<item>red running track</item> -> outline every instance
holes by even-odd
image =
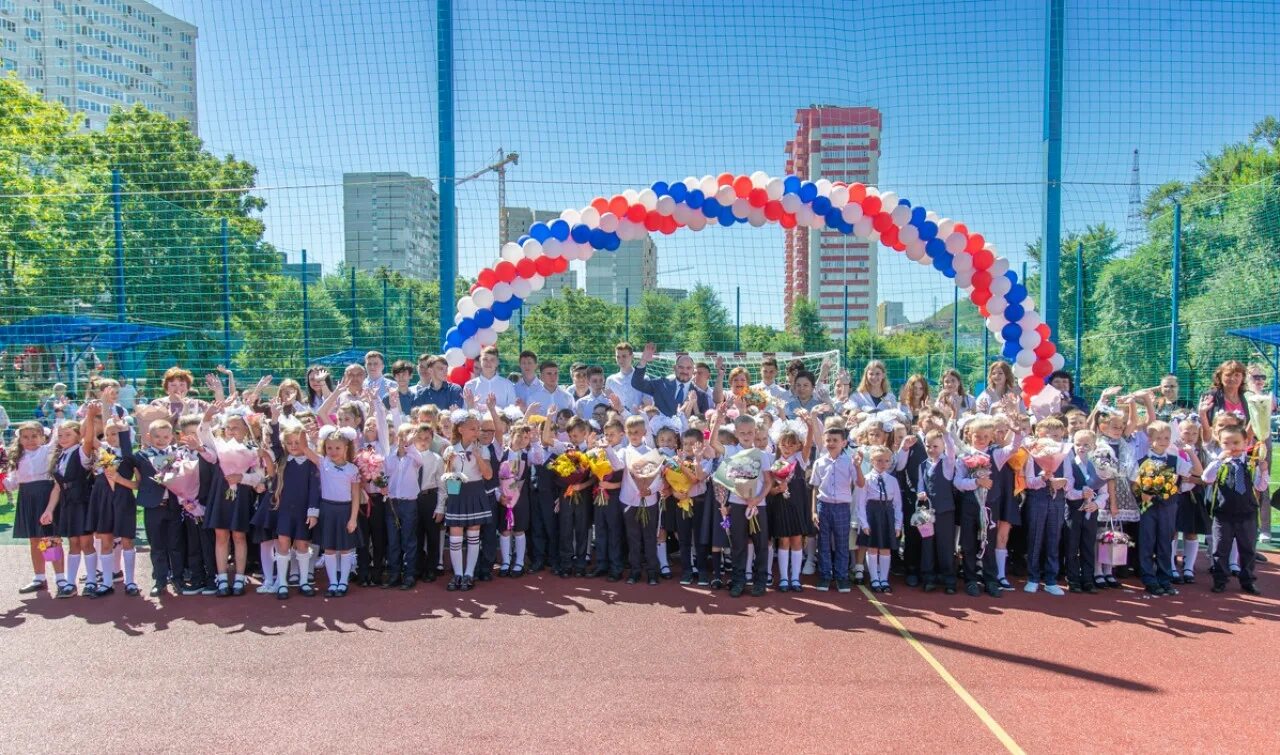
[[[806,593],[740,599],[667,582],[656,588],[542,576],[480,584],[473,593],[446,593],[441,582],[420,585],[412,592],[354,589],[347,598],[199,597],[72,599],[17,595],[15,583],[26,580],[26,549],[0,547],[0,654],[8,703],[0,708],[6,752],[109,752],[169,751],[182,747],[221,752],[412,751],[655,752],[760,751],[1000,752],[1006,746],[864,594]],[[1272,750],[1280,718],[1273,705],[1280,683],[1268,669],[1280,631],[1280,599],[1210,594],[1204,578],[1177,597],[1146,600],[1136,589],[1062,598],[1014,593],[997,600],[920,593],[899,587],[883,604],[1021,750],[1029,752]],[[1280,595],[1277,568],[1265,565],[1259,585]]]

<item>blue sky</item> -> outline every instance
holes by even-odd
[[[880,184],[983,233],[1017,263],[1041,229],[1044,3],[1029,1],[889,2],[718,0],[687,4],[641,0],[613,3],[572,0],[457,0],[455,12],[458,169],[463,174],[486,164],[498,147],[522,153],[508,180],[508,204],[556,210],[587,204],[593,196],[704,173],[765,171],[780,175],[796,108],[814,103],[879,107],[884,115]],[[404,0],[272,0],[155,0],[160,7],[198,25],[199,130],[215,153],[234,153],[259,165],[268,240],[295,254],[301,247],[331,266],[342,257],[341,176],[344,171],[399,170],[436,177],[435,3]],[[1280,112],[1280,90],[1269,73],[1280,69],[1280,35],[1274,2],[1143,2],[1114,4],[1068,2],[1064,229],[1105,221],[1124,229],[1132,149],[1141,149],[1143,184],[1190,176],[1203,153],[1244,136],[1262,115]],[[730,303],[735,286],[743,289],[743,321],[781,323],[782,233],[742,226],[659,238],[659,270],[692,269],[660,276],[660,285],[713,284]],[[470,276],[497,253],[496,184],[488,178],[459,188],[460,270]],[[909,317],[921,317],[952,296],[944,278],[887,250],[880,251],[880,298],[905,301]]]

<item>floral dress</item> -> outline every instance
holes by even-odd
[[[1117,511],[1114,521],[1119,523],[1126,522],[1138,522],[1140,518],[1140,508],[1129,481],[1136,463],[1135,437],[1114,439],[1100,434],[1098,442],[1104,442],[1111,448],[1117,460],[1118,472],[1114,481],[1114,500]],[[1098,512],[1099,523],[1104,525],[1113,522],[1110,505],[1102,507]]]

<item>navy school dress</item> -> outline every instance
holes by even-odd
[[[779,493],[768,496],[766,506],[769,519],[769,534],[771,538],[779,537],[816,536],[817,532],[810,513],[811,489],[806,480],[808,470],[797,463],[795,468],[787,483],[788,496]]]
[[[236,485],[236,491],[228,498],[229,486],[219,463],[209,463],[202,455],[200,461],[202,469],[207,465],[211,468],[208,487],[202,502],[205,506],[204,529],[229,530],[234,532],[247,533],[251,530],[254,505],[258,497],[252,486],[244,484]]]
[[[13,536],[18,539],[53,537],[56,533],[55,524],[41,525],[38,520],[46,509],[56,483],[51,479],[19,483]],[[44,456],[42,460],[36,457],[27,463],[31,465],[40,462],[35,468],[43,470],[47,469],[49,456]],[[55,453],[57,449],[50,449],[48,453]]]
[[[116,537],[133,539],[137,535],[135,492],[124,485],[117,485],[112,489],[104,473],[95,475],[91,486],[89,506],[92,525],[96,534],[109,533]],[[135,468],[130,430],[120,432],[120,449],[107,448],[120,460],[117,470],[119,478],[131,479]]]
[[[348,532],[347,525],[351,518],[352,500],[334,501],[320,497],[320,513],[316,529],[315,542],[325,551],[349,552],[357,549],[360,537],[358,528],[353,532]],[[359,475],[351,461],[335,468],[345,473],[352,473],[352,480],[359,480]],[[332,463],[325,461],[321,463]]]
[[[1015,470],[1008,460],[1003,466],[995,464],[994,453],[999,446],[994,445],[987,451],[992,460],[991,479],[993,484],[987,494],[986,505],[990,510],[992,522],[1006,522],[1013,526],[1021,526],[1022,522],[1020,499],[1014,494]]]
[[[318,467],[308,458],[283,457],[284,470],[280,477],[279,504],[270,503],[275,507],[275,529],[277,536],[283,536],[295,541],[311,541],[314,531],[307,526],[307,510],[312,509],[318,510],[320,506],[320,480]]]
[[[869,528],[871,534],[867,535],[867,547],[877,549],[895,549],[897,545],[894,503],[886,486],[882,486],[882,480],[867,480],[866,495],[866,512],[868,521],[859,523],[861,527]]]
[[[531,463],[529,463],[527,450],[512,454],[509,449],[504,449],[498,457],[498,465],[505,461],[518,458],[522,465],[520,491],[518,500],[512,511],[514,521],[511,532],[525,532],[529,530],[531,517],[530,504],[533,488]],[[493,522],[499,532],[507,530],[506,517],[507,508],[501,500],[501,492],[499,488],[493,508]]]
[[[55,514],[55,533],[62,537],[77,537],[93,534],[93,523],[90,518],[89,499],[91,484],[91,473],[81,461],[81,446],[77,445],[67,449],[58,449],[59,458],[53,472],[53,477],[60,490],[60,498]]]

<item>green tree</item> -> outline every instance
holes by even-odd
[[[793,304],[788,328],[788,332],[797,338],[802,349],[806,351],[823,351],[835,348],[835,344],[822,320],[817,305],[806,297],[798,297]]]
[[[693,351],[722,351],[732,349],[734,344],[731,321],[727,310],[711,287],[704,284],[698,284],[678,306],[674,323],[680,335],[680,347]]]
[[[681,342],[681,335],[676,327],[679,304],[670,297],[651,291],[646,291],[641,299],[639,305],[631,310],[630,337],[633,343],[641,345],[652,342],[656,345],[659,351],[674,350]]]
[[[559,360],[578,359],[592,363],[605,364],[611,359],[614,344],[622,338],[622,308],[574,289],[568,289],[564,294],[541,303],[527,312],[524,322],[524,348],[534,350],[540,357]]]

